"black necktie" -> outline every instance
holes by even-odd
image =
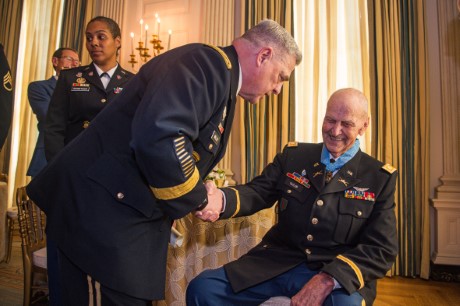
[[[110,76],[107,74],[109,73],[103,72],[100,76],[101,81],[104,87],[105,89],[110,81]]]

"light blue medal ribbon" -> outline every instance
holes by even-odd
[[[338,170],[350,160],[353,158],[358,151],[360,146],[360,142],[357,138],[354,144],[354,145],[343,154],[336,159],[334,163],[331,163],[330,160],[331,156],[330,153],[324,144],[323,145],[321,156],[321,161],[326,167],[326,171],[329,171],[334,172]]]

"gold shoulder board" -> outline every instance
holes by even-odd
[[[215,46],[208,44],[203,44],[205,45],[211,48],[212,48],[218,52],[223,58],[225,62],[227,67],[229,70],[232,69],[232,65],[227,55],[219,48]]]
[[[383,169],[389,173],[391,174],[397,170],[397,169],[393,167],[393,166],[389,164],[385,164],[382,168]]]
[[[287,147],[297,147],[298,146],[298,142],[296,141],[290,141],[289,143],[288,141]]]

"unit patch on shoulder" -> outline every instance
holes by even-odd
[[[296,147],[298,146],[298,142],[296,141],[291,141],[287,143],[287,147]]]
[[[385,164],[382,168],[383,169],[387,172],[391,174],[397,170],[397,169],[393,167],[393,166],[389,164]]]
[[[232,65],[230,60],[227,55],[226,55],[224,51],[223,51],[219,48],[215,46],[208,44],[203,44],[217,51],[223,58],[226,65],[229,70],[232,69]]]

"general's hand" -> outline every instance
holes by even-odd
[[[325,300],[327,296],[331,293],[334,287],[334,283],[333,278],[329,275],[325,273],[319,273],[312,278],[296,295],[292,297],[291,301],[291,305],[294,306],[308,305],[311,306],[321,306]]]
[[[200,211],[195,212],[195,216],[199,218],[204,221],[209,221],[213,222],[218,220],[220,213],[222,212],[223,206],[222,192],[218,189],[213,181],[206,181],[205,186],[207,191],[208,199],[208,203],[204,209]]]

